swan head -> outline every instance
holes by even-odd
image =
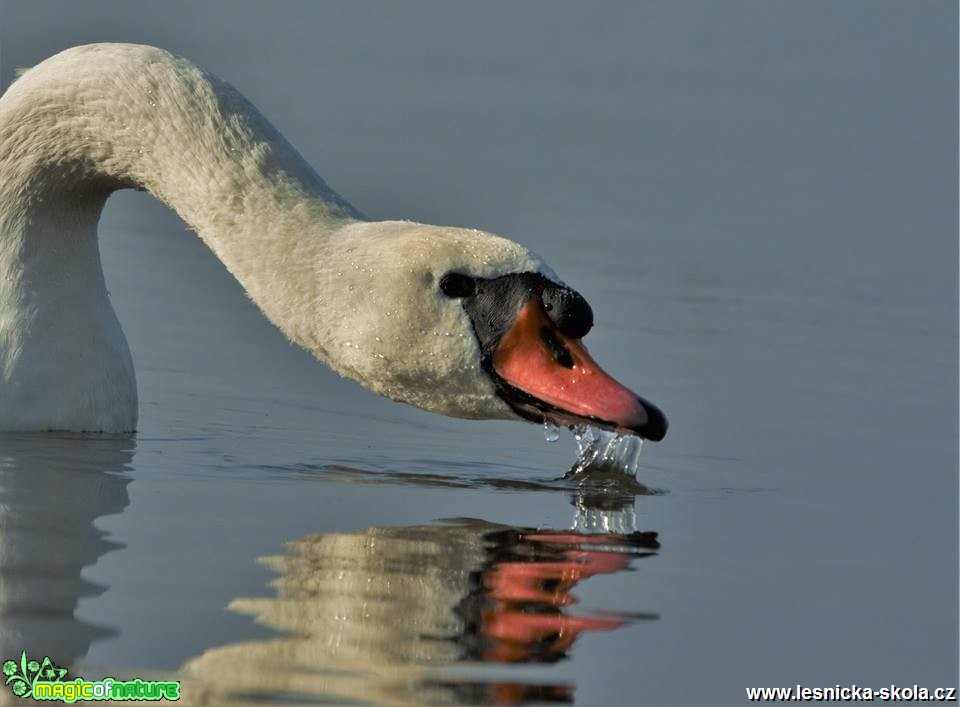
[[[593,361],[581,340],[592,327],[593,313],[584,298],[563,283],[539,257],[510,240],[476,230],[432,226],[408,222],[352,222],[327,242],[323,265],[313,274],[321,280],[315,305],[321,312],[305,333],[293,337],[342,374],[387,397],[448,416],[475,419],[522,419],[566,425],[585,424],[632,433],[653,440],[663,439],[668,424],[659,409],[610,377]]]

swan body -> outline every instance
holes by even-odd
[[[531,405],[511,404],[498,389],[498,376],[491,373],[476,317],[460,297],[446,296],[440,287],[446,274],[457,273],[477,283],[507,283],[502,278],[522,273],[570,300],[558,278],[540,258],[511,240],[480,231],[399,221],[371,222],[333,190],[253,106],[231,86],[159,48],[126,44],[95,44],[68,49],[25,72],[0,99],[0,430],[131,431],[137,426],[137,389],[130,352],[106,290],[97,243],[97,223],[106,199],[115,189],[144,189],[175,210],[225,264],[268,318],[292,340],[332,368],[384,396],[442,414],[470,418],[537,417]]]

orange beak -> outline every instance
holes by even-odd
[[[579,339],[571,339],[558,330],[547,314],[540,297],[534,297],[523,305],[513,325],[502,337],[493,357],[493,367],[497,374],[513,387],[549,405],[554,410],[545,412],[545,416],[559,423],[593,422],[632,432],[654,441],[662,439],[667,431],[667,421],[660,410],[619,383],[600,368]]]

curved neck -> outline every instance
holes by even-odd
[[[40,228],[46,214],[72,196],[78,208],[86,207],[95,219],[106,195],[117,188],[132,187],[146,190],[177,211],[257,299],[257,288],[278,258],[305,238],[314,238],[362,216],[328,186],[253,105],[228,84],[161,50],[133,45],[96,45],[65,51],[26,73],[0,100],[0,236],[6,241]],[[62,239],[69,238],[62,223],[57,226]]]
[[[131,45],[93,45],[65,51],[27,72],[0,99],[0,429],[4,429],[4,414],[22,420],[42,393],[29,387],[61,385],[63,408],[109,406],[127,409],[132,395],[135,421],[136,393],[129,353],[106,293],[96,239],[96,225],[105,200],[116,189],[131,187],[148,191],[175,210],[196,231],[267,314],[282,329],[285,304],[275,293],[288,291],[302,269],[311,268],[329,233],[363,216],[336,194],[252,105],[230,86],[160,49]],[[98,371],[111,370],[129,371],[129,381],[117,383]],[[105,420],[103,428],[130,428],[128,409],[120,421]],[[67,411],[62,426],[74,429]]]

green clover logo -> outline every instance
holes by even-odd
[[[9,685],[14,695],[23,698],[31,696],[35,685],[39,681],[57,682],[63,679],[67,673],[67,669],[58,666],[51,661],[49,657],[45,657],[42,662],[27,659],[25,650],[21,655],[19,663],[15,660],[4,660],[2,667],[3,675],[6,676],[5,685]]]

